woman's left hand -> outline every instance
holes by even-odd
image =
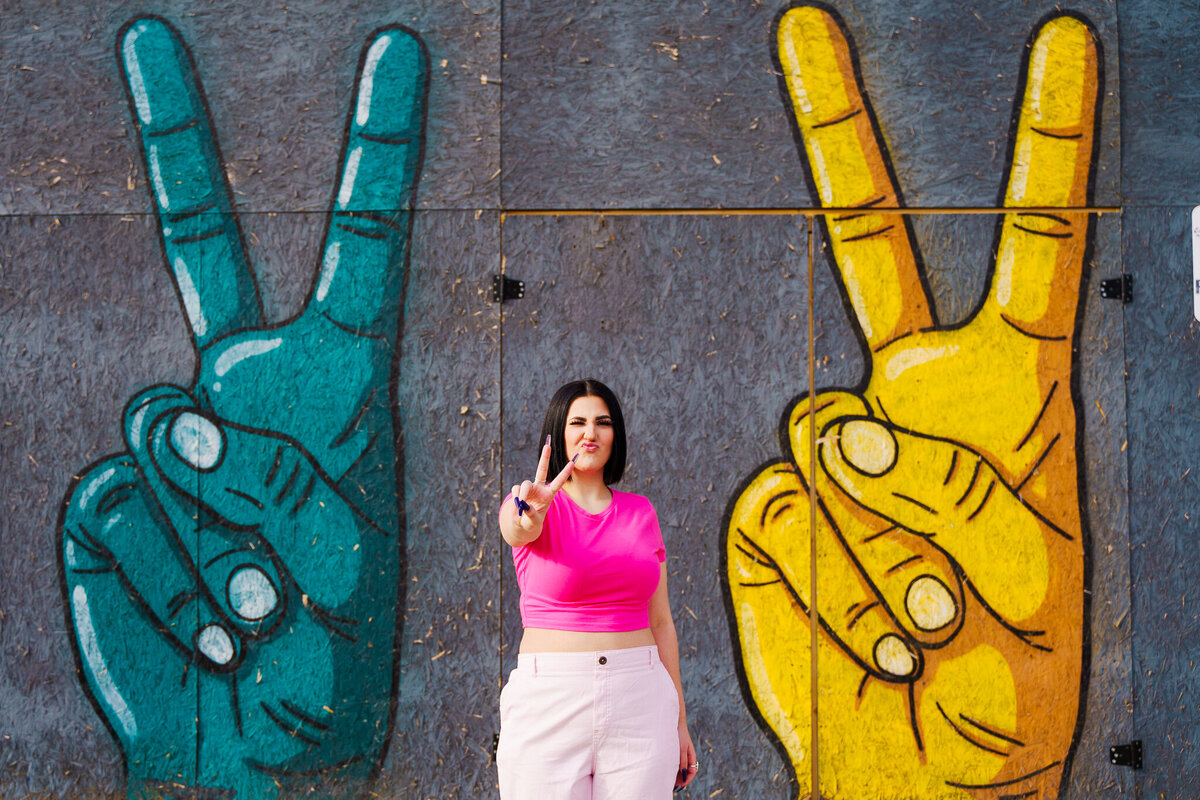
[[[686,722],[679,723],[680,769],[675,781],[675,791],[680,791],[692,781],[698,772],[699,765],[695,749],[688,730]]]

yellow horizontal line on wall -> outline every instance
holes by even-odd
[[[614,208],[604,209],[511,209],[501,212],[502,218],[506,216],[662,216],[667,215],[698,216],[818,216],[847,213],[864,213],[913,216],[924,215],[1038,213],[1087,213],[1104,214],[1121,213],[1122,207],[1019,207],[891,208],[873,207],[869,209],[855,208],[736,208],[704,209],[675,208],[661,209]]]

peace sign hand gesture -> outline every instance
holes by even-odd
[[[199,355],[198,375],[190,388],[162,385],[143,390],[125,407],[124,436],[128,450],[90,467],[68,493],[61,520],[65,588],[85,683],[125,753],[130,796],[229,796],[267,798],[309,783],[364,776],[377,765],[390,731],[401,551],[397,442],[390,391],[411,220],[409,211],[420,167],[428,57],[416,36],[401,28],[383,29],[364,48],[319,275],[303,312],[285,324],[268,327],[245,255],[204,99],[186,48],[174,28],[149,16],[127,24],[117,46],[139,130],[165,253]]]
[[[745,678],[759,710],[795,764],[800,791],[832,798],[885,797],[973,797],[979,792],[1056,797],[1075,731],[1083,657],[1084,530],[1079,506],[1073,359],[1079,289],[1089,235],[1088,203],[1099,82],[1097,42],[1086,22],[1067,14],[1046,19],[1030,40],[1004,205],[1018,209],[1004,215],[987,297],[969,321],[956,327],[938,325],[906,219],[883,210],[902,205],[845,33],[834,14],[815,4],[793,7],[779,19],[778,56],[810,172],[822,205],[853,210],[826,217],[834,261],[869,354],[865,382],[854,391],[824,391],[796,402],[787,418],[786,458],[754,475],[733,506],[726,542],[727,581]],[[820,787],[810,786],[810,536],[816,536]],[[809,530],[809,486],[816,484],[817,530]],[[818,464],[808,456],[815,436]]]
[[[572,474],[574,467],[574,458],[569,461],[552,481],[547,482],[551,453],[551,439],[547,435],[533,481],[526,481],[512,487],[510,493],[513,503],[505,502],[500,515],[501,533],[506,542],[515,547],[529,544],[541,535],[544,518],[555,496]]]

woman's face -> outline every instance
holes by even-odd
[[[564,433],[567,459],[577,456],[574,472],[601,471],[611,455],[614,438],[613,422],[607,405],[602,398],[594,396],[582,396],[574,400],[569,407]]]

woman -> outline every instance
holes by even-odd
[[[498,515],[502,536],[513,549],[524,629],[517,664],[501,694],[501,736],[497,755],[501,800],[662,800],[694,778],[699,763],[688,731],[679,668],[677,637],[669,606],[663,541],[655,511],[646,498],[608,488],[623,476],[626,448],[624,423],[617,397],[603,383],[587,379],[566,384],[553,395],[543,425],[544,444],[534,480],[513,486]]]

